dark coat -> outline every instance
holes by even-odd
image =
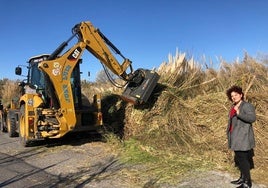
[[[227,129],[228,146],[231,150],[236,151],[246,151],[250,150],[255,147],[255,141],[252,123],[256,121],[256,115],[254,106],[248,102],[242,101],[242,102],[239,108],[239,114],[234,116],[233,118],[229,118]],[[230,126],[232,124],[233,129],[231,133],[229,132]]]

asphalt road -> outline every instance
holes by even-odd
[[[103,175],[109,167],[111,169],[116,168],[116,160],[110,152],[105,151],[107,146],[102,142],[92,140],[89,135],[83,136],[84,135],[67,137],[64,139],[53,140],[53,142],[42,142],[38,143],[33,147],[24,147],[20,145],[19,138],[9,138],[8,134],[0,132],[0,187],[15,188],[25,188],[32,187],[36,188],[59,187],[96,187],[110,187],[111,183],[111,180],[98,181],[94,182],[97,176]],[[113,187],[121,187],[116,185]]]
[[[53,181],[54,183],[59,182],[58,177],[54,175],[47,173],[44,169],[51,167],[49,166],[43,168],[39,168],[28,163],[24,160],[30,157],[41,153],[43,151],[38,148],[25,148],[21,146],[19,142],[19,138],[9,138],[7,134],[0,133],[0,149],[1,147],[0,154],[0,187],[8,187],[12,188],[25,187],[49,187]]]

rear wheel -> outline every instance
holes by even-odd
[[[29,146],[30,142],[31,141],[27,138],[26,127],[25,112],[25,105],[23,105],[25,104],[21,105],[20,111],[19,126],[19,132],[21,143],[24,147],[25,147]]]
[[[10,111],[8,115],[7,122],[7,126],[8,132],[10,137],[18,137],[19,135],[18,130],[17,132],[16,117],[16,113],[11,111]]]

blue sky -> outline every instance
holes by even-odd
[[[221,57],[228,62],[232,62],[238,57],[242,58],[245,51],[254,57],[259,53],[268,54],[268,1],[264,0],[101,0],[80,0],[76,1],[58,0],[48,0],[44,1],[34,0],[0,0],[0,21],[1,25],[0,34],[0,45],[1,61],[0,78],[21,79],[13,74],[16,65],[25,63],[29,57],[44,53],[50,53],[71,36],[71,30],[74,25],[82,21],[90,21],[106,35],[122,53],[126,57],[132,60],[135,69],[141,67],[150,69],[158,66],[167,59],[169,53],[175,55],[176,49],[187,54],[198,60],[203,55],[212,60],[214,65],[218,64],[217,57]],[[84,73],[82,77],[93,82],[96,73],[102,69],[98,60],[85,50],[83,57],[83,63],[82,68]],[[92,77],[87,79],[87,71],[91,72]]]

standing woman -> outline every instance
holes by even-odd
[[[227,130],[228,145],[229,149],[233,150],[235,155],[234,158],[235,165],[239,168],[240,172],[240,178],[237,180],[230,182],[241,186],[236,187],[238,188],[251,188],[252,184],[251,180],[250,169],[254,168],[253,158],[254,154],[253,148],[255,147],[255,141],[253,129],[252,124],[256,119],[256,115],[254,106],[248,102],[244,101],[244,94],[241,87],[237,86],[233,86],[228,89],[226,93],[228,98],[233,104],[230,111],[229,115],[229,119],[228,123]]]

